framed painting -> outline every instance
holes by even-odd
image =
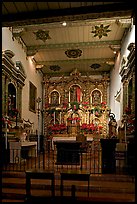
[[[37,90],[36,87],[32,84],[34,83],[29,82],[29,110],[36,113],[36,95],[37,93],[36,94]]]

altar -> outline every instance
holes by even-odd
[[[93,140],[93,138],[89,137],[88,138],[82,135],[82,136],[84,140],[78,140],[78,138],[77,136],[69,137],[53,137],[52,140],[52,150],[55,150],[56,147],[57,153],[56,164],[69,165],[67,164],[74,165],[79,165],[80,163],[80,157],[82,153],[82,147],[83,141],[86,142],[90,142],[90,144]]]
[[[65,140],[76,141],[75,136],[79,134],[86,136],[87,135],[93,135],[98,138],[103,138],[107,136],[108,132],[108,121],[109,121],[108,117],[110,110],[107,103],[108,100],[107,87],[109,84],[108,75],[103,75],[98,86],[93,79],[91,79],[87,76],[85,79],[77,69],[76,69],[70,73],[70,76],[66,77],[62,76],[59,80],[55,82],[55,87],[50,81],[46,81],[47,90],[45,93],[45,133],[43,134],[47,135],[47,139],[52,137],[52,150],[54,147],[53,146],[54,140],[57,141],[53,136],[60,134],[66,135]],[[63,140],[63,138],[58,138],[57,140]]]
[[[70,137],[66,136],[62,136],[64,137],[58,136],[53,136],[51,142],[51,147],[53,151],[54,149],[54,143],[57,141],[61,142],[62,141],[68,141],[66,142],[76,141],[77,137],[76,139],[76,136],[71,136],[73,137],[69,136]],[[92,142],[93,141],[93,137],[89,137],[87,136],[86,138],[87,142]]]
[[[65,140],[59,141],[59,140],[55,142],[55,143],[57,150],[56,164],[67,165],[79,165],[80,163],[80,147],[82,144],[82,142],[72,140],[70,141]]]

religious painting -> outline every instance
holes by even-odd
[[[59,93],[57,91],[53,91],[51,94],[51,104],[55,106],[58,105],[59,105]]]
[[[73,85],[70,89],[70,102],[80,102],[81,98],[81,90],[79,86],[77,85]]]
[[[29,85],[29,110],[33,112],[36,112],[36,87],[33,85],[34,84],[30,82]]]

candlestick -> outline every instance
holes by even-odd
[[[60,113],[60,125],[61,123],[61,111]]]
[[[54,125],[55,123],[55,110],[54,112]]]

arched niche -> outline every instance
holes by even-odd
[[[9,114],[9,110],[11,107],[7,106],[11,99],[11,101],[13,108],[17,109],[20,114],[19,115],[18,120],[22,121],[21,120],[22,104],[22,93],[23,87],[25,84],[26,75],[24,69],[23,65],[22,65],[21,61],[16,61],[16,65],[15,63],[12,59],[15,54],[10,50],[6,50],[2,52],[2,96],[3,100],[2,107],[2,115],[4,116],[6,115],[11,116]],[[10,120],[14,121],[13,119],[15,118],[11,117],[10,118]]]
[[[93,105],[97,105],[101,103],[102,101],[102,94],[100,90],[98,89],[94,89],[91,93],[91,104]]]
[[[81,87],[77,84],[72,84],[74,85],[70,86],[69,91],[69,102],[81,102],[82,96]]]
[[[57,90],[53,90],[50,94],[49,103],[54,106],[61,104],[60,103],[60,95],[58,91]]]

